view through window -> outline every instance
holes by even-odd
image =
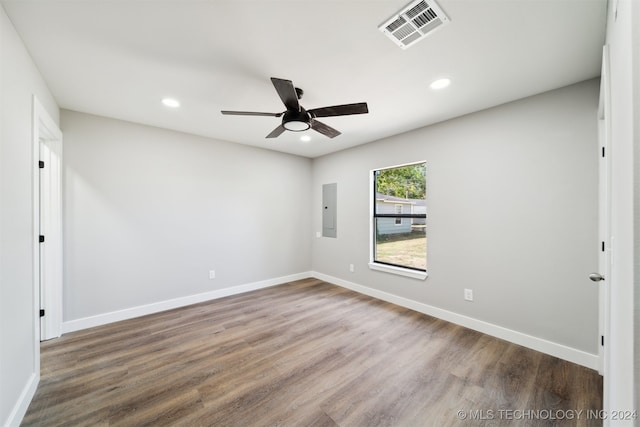
[[[426,163],[422,162],[415,164],[405,165],[377,170],[373,172],[373,186],[374,190],[373,201],[373,261],[377,263],[423,271],[426,271],[427,262],[426,255]]]

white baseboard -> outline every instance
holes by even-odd
[[[203,302],[229,296],[269,287],[289,282],[306,278],[313,277],[312,272],[304,272],[291,275],[279,277],[251,283],[229,287],[208,292],[173,299],[97,315],[74,320],[63,322],[62,327],[62,334],[67,333],[124,320]]]
[[[4,425],[6,427],[18,427],[21,423],[36,392],[39,381],[39,373],[33,373],[29,378],[19,398],[8,417]]]
[[[351,282],[321,273],[312,271],[295,274],[226,288],[203,293],[150,304],[65,322],[62,326],[62,332],[67,333],[142,316],[198,303],[269,287],[301,279],[312,277],[382,300],[395,304],[493,336],[538,351],[593,369],[598,369],[598,355],[589,353],[560,344],[446,310]]]
[[[563,345],[473,318],[402,297],[317,272],[312,272],[313,277],[354,291],[363,294],[401,306],[487,334],[534,350],[596,370],[598,369],[599,355],[589,353]]]

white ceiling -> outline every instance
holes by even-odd
[[[400,49],[376,28],[407,4],[410,0],[166,0],[162,1],[84,0],[0,0],[61,107],[309,157],[315,157],[598,76],[605,28],[606,0],[438,0],[451,22],[405,51]],[[273,77],[288,79],[306,92],[300,103],[308,109],[345,103],[368,102],[370,114],[321,119],[343,133],[332,140],[310,130],[311,142],[300,142],[300,133],[286,132],[276,139],[264,139],[281,121],[275,117],[221,116],[221,109],[278,112],[285,109],[268,78]],[[439,92],[428,88],[431,81],[444,76],[453,79],[450,87]],[[169,96],[181,101],[180,109],[169,109],[161,104],[161,98]]]

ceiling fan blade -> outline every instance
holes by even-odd
[[[360,114],[364,114],[368,113],[368,107],[366,102],[359,103],[339,105],[319,108],[308,110],[312,117],[326,117],[347,115]]]
[[[233,115],[254,116],[265,116],[278,117],[282,116],[283,113],[274,113],[258,112],[236,111],[223,110],[220,112],[224,115]]]
[[[298,101],[298,97],[294,86],[292,81],[271,77],[271,80],[276,90],[282,101],[288,110],[296,111],[300,111],[300,106]]]
[[[311,128],[320,133],[330,138],[333,138],[341,134],[339,131],[317,120],[311,120]]]
[[[275,138],[282,134],[285,130],[286,130],[282,124],[281,125],[274,129],[271,133],[266,136],[266,138]]]

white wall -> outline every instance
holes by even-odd
[[[313,238],[313,270],[322,274],[443,310],[564,346],[593,362],[597,353],[598,331],[598,288],[587,279],[588,272],[597,270],[597,110],[599,81],[592,80],[316,159],[313,163],[313,228],[319,231],[321,226],[321,185],[336,181],[338,190],[338,238]],[[427,161],[427,196],[428,278],[423,281],[370,270],[367,265],[369,258],[369,170],[421,160]],[[475,301],[471,303],[463,300],[463,288],[473,288]],[[355,273],[348,273],[350,263],[355,264]]]
[[[310,271],[310,160],[294,156],[101,117],[62,110],[61,127],[64,133],[64,207],[65,259],[64,321],[68,322],[160,302]],[[216,270],[216,278],[210,281],[208,274],[211,269]]]
[[[58,120],[58,108],[47,87],[2,7],[0,6],[0,211],[0,425],[19,423],[33,393],[39,377],[36,367],[39,354],[34,335],[34,309],[33,246],[36,236],[33,229],[32,162],[32,97],[34,93],[54,120]]]
[[[634,92],[638,104],[638,68],[634,72],[633,63],[638,61],[638,14],[636,2],[629,0],[609,2],[606,42],[609,46],[611,85],[611,117],[612,189],[612,255],[613,261],[609,285],[611,294],[610,323],[611,332],[609,353],[610,357],[608,374],[605,378],[605,405],[608,399],[610,410],[634,410],[634,327],[634,282],[639,283],[640,277],[634,277],[634,198],[638,207],[640,195],[634,184],[634,157],[639,155],[634,149],[634,137],[636,146],[638,135],[634,135],[634,126],[638,126],[634,121]],[[609,425],[634,425],[632,420],[613,422]],[[636,249],[640,243],[640,231],[635,229]],[[635,223],[640,225],[640,219]]]

